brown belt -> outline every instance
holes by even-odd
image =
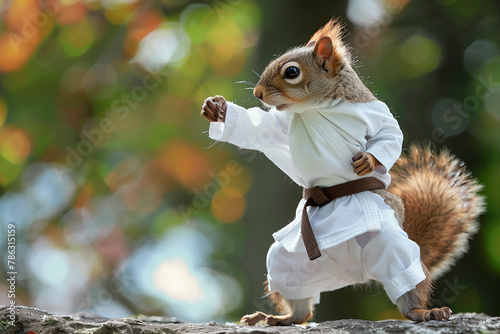
[[[385,188],[384,184],[379,180],[373,177],[369,177],[351,181],[330,187],[326,188],[315,187],[310,189],[303,188],[303,197],[306,201],[302,213],[302,217],[301,230],[302,236],[308,256],[311,261],[321,256],[321,254],[307,214],[307,207],[312,206],[322,206],[338,198],[351,195],[365,191]]]

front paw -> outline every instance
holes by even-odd
[[[227,109],[227,104],[225,98],[218,95],[214,97],[210,97],[205,100],[202,108],[201,115],[211,122],[220,122],[225,123],[225,117]]]
[[[378,161],[376,160],[374,156],[369,153],[361,151],[361,152],[357,153],[352,159],[353,160],[352,165],[354,169],[354,171],[357,175],[362,176],[372,173],[377,165]]]

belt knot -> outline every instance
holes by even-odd
[[[306,200],[310,199],[313,201],[312,205],[317,206],[322,206],[330,202],[331,202],[331,200],[325,193],[324,189],[318,186],[308,189],[304,188],[303,192],[303,196]]]

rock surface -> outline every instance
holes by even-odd
[[[35,308],[19,307],[15,309],[16,317],[15,326],[9,325],[11,310],[4,306],[0,306],[0,332],[7,334],[53,334],[74,334],[150,334],[173,333],[215,333],[219,334],[248,333],[253,334],[278,333],[500,333],[500,317],[492,317],[482,314],[471,313],[455,315],[450,321],[444,322],[432,321],[424,323],[417,323],[409,321],[388,320],[384,321],[371,321],[351,319],[313,323],[307,325],[283,327],[253,327],[236,325],[231,323],[221,324],[216,323],[200,324],[181,323],[176,318],[139,316],[135,318],[110,319],[88,314],[80,314],[65,316],[54,315]]]

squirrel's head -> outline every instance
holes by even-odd
[[[266,68],[254,89],[254,95],[268,105],[274,106],[279,110],[288,110],[296,112],[301,112],[309,107],[327,102],[339,98],[350,100],[344,96],[345,87],[338,86],[352,86],[347,83],[359,84],[366,89],[350,66],[350,56],[341,38],[342,28],[338,21],[332,19],[323,27],[316,32],[305,46],[292,49],[271,62]],[[344,82],[345,76],[349,82]]]

